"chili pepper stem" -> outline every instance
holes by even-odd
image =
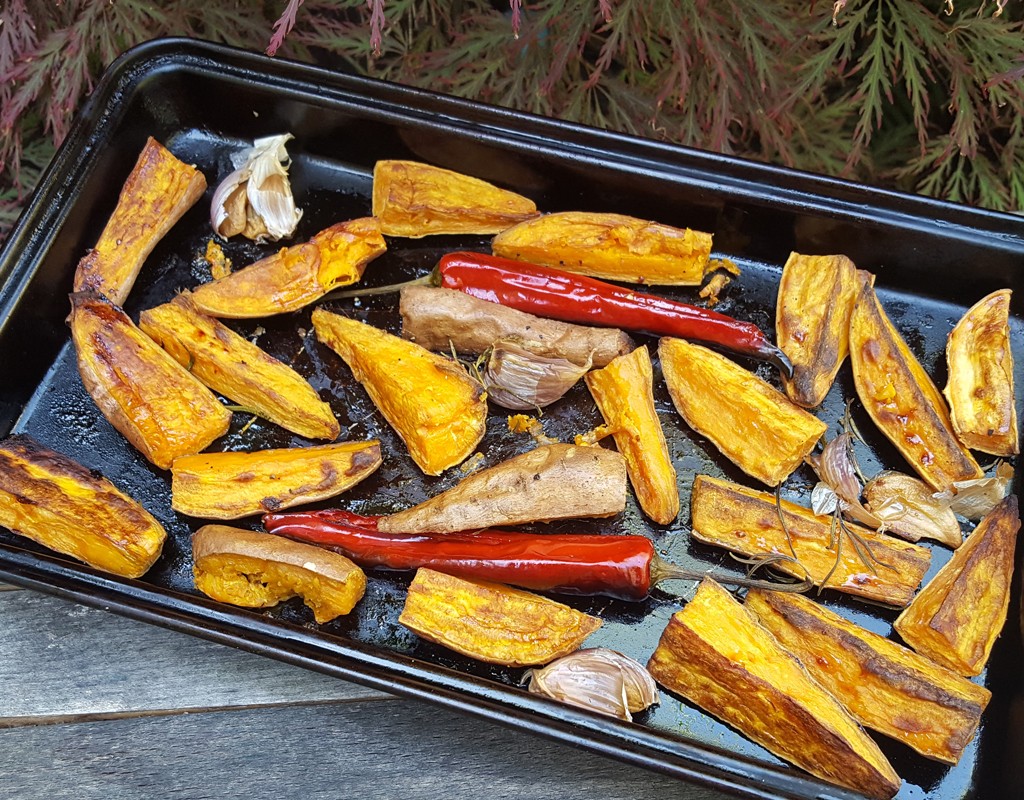
[[[741,588],[755,588],[786,592],[805,592],[815,584],[809,578],[798,582],[787,583],[735,576],[718,573],[693,570],[684,568],[655,556],[650,565],[650,583],[652,587],[660,585],[663,581],[676,580],[695,581],[699,582],[708,576],[721,584]]]
[[[792,362],[781,349],[774,345],[768,344],[763,348],[762,357],[763,359],[777,368],[784,377],[791,379],[794,374],[794,368]]]
[[[406,287],[419,286],[439,286],[439,272],[435,267],[430,273],[404,282],[377,287],[358,289],[333,291],[323,296],[320,301],[327,301],[376,295],[395,293]]]

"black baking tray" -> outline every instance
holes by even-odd
[[[147,463],[102,418],[80,384],[65,323],[74,265],[96,239],[147,136],[153,135],[184,160],[199,165],[212,186],[230,170],[229,154],[260,136],[290,131],[293,188],[305,212],[296,239],[303,239],[335,221],[368,214],[372,166],[380,158],[412,158],[472,174],[528,195],[543,209],[613,211],[714,232],[715,255],[734,260],[743,273],[724,293],[718,309],[773,330],[777,280],[789,251],[844,254],[876,274],[880,299],[918,357],[942,386],[946,334],[967,307],[994,289],[1011,287],[1014,344],[1023,341],[1024,220],[563,123],[191,40],[154,40],[126,54],[103,76],[0,255],[0,433],[25,432],[108,476],[156,515],[170,532],[163,556],[142,580],[120,580],[63,558],[0,528],[0,578],[382,689],[424,699],[744,796],[798,798],[854,796],[804,775],[683,701],[665,692],[660,705],[628,724],[531,696],[520,687],[524,671],[484,666],[423,642],[397,623],[409,575],[371,571],[367,595],[351,616],[319,627],[297,600],[261,613],[213,603],[192,588],[189,536],[200,523],[170,510],[168,475]],[[1002,798],[1024,794],[1024,681],[1018,569],[1009,620],[981,680],[994,694],[978,735],[956,768],[932,764],[892,741],[878,740],[905,782],[899,798]],[[424,479],[341,362],[311,337],[308,311],[235,327],[304,373],[336,410],[346,439],[381,438],[386,462],[377,474],[334,502],[358,512],[396,511],[456,483],[460,472]],[[721,552],[689,541],[689,484],[700,471],[750,483],[680,420],[659,380],[655,399],[679,474],[683,510],[674,525],[647,525],[633,502],[614,520],[555,525],[555,529],[645,532],[665,556],[686,566],[735,572],[740,568]],[[207,219],[211,189],[154,251],[125,306],[132,315],[210,277],[201,254],[210,235]],[[587,645],[609,645],[645,662],[670,616],[695,589],[680,582],[640,603],[584,598],[560,598],[606,620]],[[364,284],[380,284],[424,274],[446,249],[488,249],[485,237],[443,237],[389,242],[389,252],[369,267]],[[585,388],[577,387],[543,416],[548,434],[566,439],[600,421]],[[214,448],[233,449],[303,444],[278,428],[237,414],[231,430]],[[529,438],[508,433],[501,409],[493,409],[481,449],[488,465],[530,447]],[[902,463],[854,401],[851,412],[867,438],[857,453],[868,472]],[[330,303],[331,309],[396,330],[395,299],[386,296]],[[825,592],[821,601],[874,630],[888,634],[896,613]],[[854,388],[847,366],[819,413],[834,435]],[[785,495],[806,504],[815,479],[803,467],[786,483]],[[231,242],[225,248],[236,264],[247,263],[276,247]],[[778,380],[768,365],[743,362],[771,381]],[[671,290],[668,295],[701,303],[692,290]],[[931,575],[949,556],[937,546]]]

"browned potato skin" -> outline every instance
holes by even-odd
[[[160,555],[166,536],[165,528],[138,503],[120,491],[109,481],[64,455],[51,450],[25,435],[14,435],[0,442],[0,525],[29,538],[50,549],[75,558],[103,571],[130,578],[137,578],[146,573]]]
[[[148,459],[158,467],[168,469],[175,458],[201,451],[228,431],[231,414],[213,393],[132,323],[122,310],[94,293],[76,293],[71,296],[72,312],[69,320],[80,373],[85,387],[105,417]]]
[[[1016,495],[1009,495],[986,516],[953,555],[896,620],[894,628],[906,642],[918,652],[962,675],[975,677],[981,673],[1007,617],[1017,533],[1021,525]]]
[[[465,580],[426,568],[420,568],[410,586],[399,622],[423,638],[480,661],[514,667],[542,665],[577,650],[586,638],[601,626],[601,620],[539,595],[495,583]]]
[[[381,464],[380,442],[373,441],[345,442],[312,447],[276,449],[251,452],[208,453],[179,457],[172,465],[172,507],[178,512],[201,518],[229,520],[257,514],[272,513],[298,505],[328,499],[347,490],[374,472]]]
[[[816,408],[823,401],[848,353],[849,322],[859,286],[856,267],[850,259],[842,255],[811,256],[792,252],[784,266],[780,282],[776,312],[776,342],[793,364],[793,377],[782,377],[785,393],[795,403],[805,408]]]
[[[802,595],[754,589],[748,593],[744,604],[775,637],[785,649],[798,658],[811,675],[839,700],[855,719],[868,728],[903,742],[925,757],[949,764],[956,764],[978,729],[980,718],[991,697],[990,691],[894,642],[849,621]]]
[[[754,490],[737,484],[703,475],[695,477],[691,498],[692,536],[700,541],[752,557],[759,557],[774,552],[790,555],[790,542],[801,567],[782,560],[773,567],[803,580],[806,573],[817,585],[895,607],[904,607],[910,602],[930,564],[931,552],[926,548],[847,523],[869,545],[879,563],[872,568],[863,562],[848,541],[843,545],[839,565],[829,574],[837,560],[829,518],[819,518],[810,510],[784,500],[780,504],[786,525],[783,529],[774,494]]]
[[[980,478],[984,474],[969,452],[962,446],[954,433],[945,401],[930,377],[913,355],[886,315],[869,280],[864,279],[850,321],[850,358],[858,397],[879,429],[894,445],[923,480],[937,491],[951,490],[954,482]]]
[[[563,358],[575,364],[585,365],[591,357],[593,366],[603,367],[619,356],[630,352],[635,346],[633,340],[621,330],[583,326],[539,317],[446,288],[416,286],[404,288],[401,292],[399,308],[403,323],[403,336],[431,351],[449,352],[453,346],[457,352],[480,355],[499,342],[512,342],[538,356]]]
[[[268,608],[297,595],[313,610],[315,621],[322,624],[351,611],[364,594],[366,585],[365,573],[350,560],[332,551],[268,534],[220,525],[206,525],[192,536],[195,587],[217,601],[250,608]]]
[[[444,533],[576,517],[604,517],[620,513],[625,507],[627,488],[625,461],[619,453],[598,447],[552,444],[541,446],[494,466],[471,474],[453,488],[414,507],[379,519],[378,526],[381,531],[418,533],[427,532]]]
[[[1018,426],[1013,375],[1013,358],[1009,328],[1010,289],[1004,289],[990,294],[970,308],[950,333],[947,344],[948,381],[943,393],[949,402],[953,429],[967,447],[994,455],[1010,457],[1019,454]]]
[[[223,324],[198,310],[187,292],[170,302],[142,312],[138,326],[180,364],[207,386],[256,414],[305,438],[335,440],[340,432],[340,426],[330,407],[299,374]]]
[[[144,262],[155,246],[184,214],[203,194],[207,185],[205,176],[193,166],[184,164],[153,138],[149,137],[122,189],[117,204],[96,244],[79,262],[74,278],[74,292],[96,291],[117,305],[123,305]]]
[[[437,234],[492,234],[537,215],[537,208],[532,200],[479,179],[449,170],[418,162],[398,160],[382,160],[375,163],[372,194],[372,213],[380,222],[384,235],[414,238]]]
[[[822,779],[852,789],[873,798],[890,798],[900,789],[900,779],[877,746],[848,713],[756,619],[723,588],[710,579],[703,580],[693,600],[671,618],[647,666],[655,681],[735,728],[776,755]]]

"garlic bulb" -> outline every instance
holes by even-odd
[[[259,242],[268,240],[275,241],[293,235],[303,212],[296,207],[288,176],[289,159],[285,145],[292,137],[290,133],[255,140],[253,147],[232,157],[232,163],[237,168],[219,184],[213,195],[210,218],[212,227],[220,235],[227,238],[239,234]]]
[[[630,721],[635,713],[659,702],[659,695],[656,683],[648,672],[641,664],[618,652],[604,648],[590,648],[577,651],[529,674],[529,691],[567,703],[618,717]]]
[[[524,410],[541,408],[558,400],[589,370],[592,364],[590,360],[584,365],[578,365],[563,358],[539,356],[511,342],[498,342],[492,348],[483,373],[482,380],[490,400],[502,407],[514,410]]]
[[[885,530],[913,542],[923,538],[934,539],[954,549],[962,543],[963,537],[960,526],[948,503],[935,498],[932,489],[916,477],[893,471],[886,471],[877,475],[868,482],[864,492],[867,505],[871,512],[881,520]]]

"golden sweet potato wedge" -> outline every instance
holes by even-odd
[[[549,599],[526,591],[488,582],[465,580],[426,568],[419,568],[411,584],[399,621],[423,638],[480,661],[516,667],[546,664],[579,648],[586,638],[600,627],[601,620]]]
[[[832,385],[840,367],[848,354],[849,321],[859,288],[856,266],[844,255],[811,256],[792,252],[784,266],[780,282],[776,312],[776,342],[793,364],[793,377],[783,376],[783,386],[788,397],[803,408],[814,408],[821,404]]]
[[[707,274],[715,268],[710,261],[712,235],[704,232],[677,228],[620,214],[587,212],[561,212],[547,214],[518,224],[495,236],[491,244],[494,255],[548,266],[603,279],[637,283],[671,285],[699,285]]]
[[[879,429],[894,445],[926,483],[938,491],[950,490],[953,482],[983,477],[983,473],[971,455],[955,437],[944,398],[886,315],[869,280],[863,279],[851,318],[850,335],[850,358],[858,397]]]
[[[363,323],[317,308],[311,315],[317,338],[341,356],[388,422],[405,442],[415,463],[428,475],[436,475],[466,459],[480,441],[485,431],[487,411],[486,393],[458,362],[435,354],[418,345]]]
[[[374,165],[371,214],[380,221],[381,230],[385,235],[414,238],[437,234],[493,234],[538,214],[536,206],[532,200],[479,179],[449,170],[418,162],[399,160],[381,160]]]
[[[199,311],[188,293],[183,293],[170,302],[142,312],[139,323],[141,329],[205,385],[258,415],[298,435],[313,439],[337,439],[340,427],[328,403],[322,401],[312,386],[295,371],[215,319]]]
[[[768,383],[729,359],[707,348],[680,339],[661,338],[659,348],[662,370],[674,405],[689,426],[708,439],[731,461],[749,475],[770,486],[778,485],[801,464],[827,429],[826,424],[795,404]]]
[[[786,650],[797,657],[814,679],[827,689],[863,726],[903,742],[924,756],[948,764],[956,764],[977,730],[981,715],[992,696],[990,691],[894,642],[849,621],[809,599],[796,594],[754,589],[747,594],[745,605]]]
[[[276,253],[214,281],[196,287],[192,293],[193,302],[202,311],[210,316],[228,318],[256,318],[295,311],[318,300],[333,289],[359,281],[368,263],[386,251],[386,246],[375,218],[360,218],[336,224],[318,233],[307,243],[283,248]]]
[[[679,495],[675,469],[670,456],[662,427],[655,410],[653,394],[653,370],[647,346],[642,346],[616,359],[604,368],[586,373],[585,381],[626,463],[627,472],[643,512],[656,523],[667,525],[677,516],[679,509]]]
[[[756,619],[720,585],[705,578],[693,599],[671,618],[647,666],[655,681],[735,728],[776,755],[826,781],[852,789],[873,798],[891,798],[902,782],[878,747],[849,714]]]
[[[93,291],[104,296],[117,306],[124,303],[146,259],[160,240],[203,194],[207,185],[204,175],[193,166],[185,164],[150,136],[121,191],[117,204],[96,244],[78,263],[74,279],[74,292]]]
[[[1016,495],[1008,495],[985,517],[946,563],[895,621],[894,628],[907,643],[919,653],[965,676],[976,676],[983,670],[995,641],[1005,622],[1008,609],[1016,539],[1021,524]]]
[[[785,500],[781,501],[783,526],[774,495],[704,475],[695,477],[691,499],[692,535],[701,542],[722,547],[749,557],[758,557],[773,553],[796,557],[800,565],[781,560],[774,567],[798,578],[809,577],[816,585],[896,607],[907,606],[930,565],[931,552],[926,548],[844,522],[845,529],[833,529],[831,517],[817,518],[812,511]],[[847,531],[858,537],[855,542]]]
[[[1019,453],[1018,429],[1013,378],[1013,356],[1010,340],[1009,321],[1010,289],[1005,289],[990,294],[971,307],[950,333],[947,344],[948,381],[943,393],[949,402],[952,427],[962,443],[972,449],[999,456],[1013,456]]]
[[[196,588],[217,601],[250,608],[267,608],[298,595],[313,612],[316,623],[324,623],[350,612],[365,593],[366,580],[364,572],[349,559],[332,551],[265,533],[239,529],[221,525],[207,525],[197,530],[192,539],[194,563],[193,571]]]
[[[138,503],[117,489],[111,482],[64,455],[51,450],[26,435],[13,435],[0,442],[0,525],[31,539],[48,548],[77,559],[103,571],[130,578],[142,576],[159,557],[167,534],[159,522]]]
[[[287,448],[248,452],[205,453],[177,458],[172,465],[172,507],[178,512],[201,518],[228,520],[256,514],[270,513],[302,504],[334,497],[355,485],[375,471],[381,464],[380,442],[372,441],[346,442],[301,448]]]
[[[159,467],[167,469],[176,457],[199,452],[228,431],[231,414],[213,393],[132,323],[123,311],[94,293],[71,294],[72,310],[69,320],[80,374],[85,387],[103,414],[146,458]]]

